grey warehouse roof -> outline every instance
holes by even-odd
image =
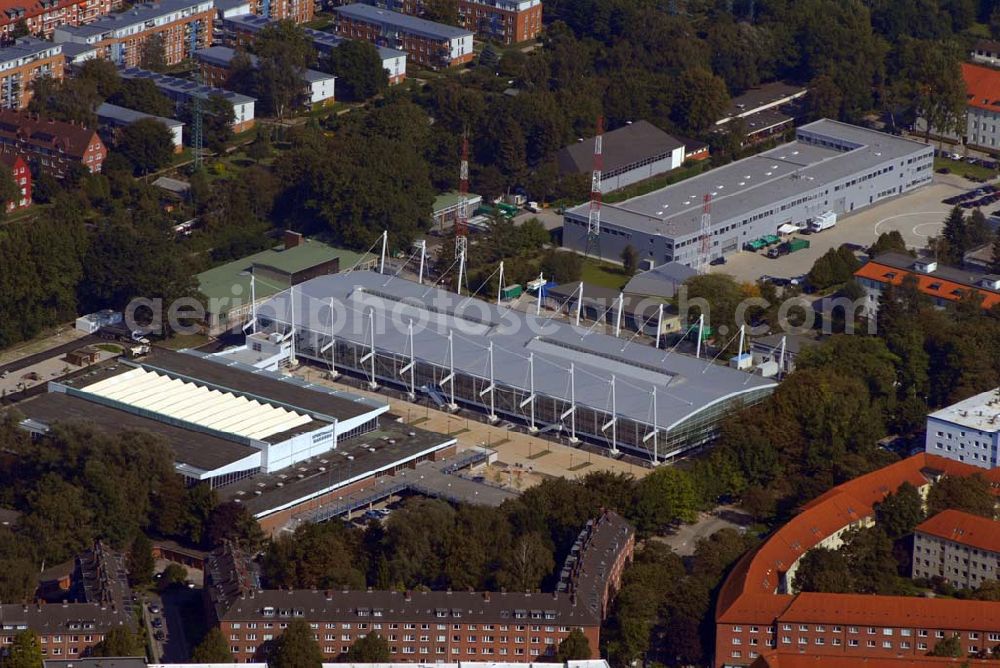
[[[673,297],[678,286],[684,283],[687,279],[697,275],[696,271],[685,265],[675,262],[669,262],[637,274],[630,279],[624,288],[624,292],[630,294],[643,295],[666,298]]]
[[[156,116],[148,114],[120,106],[107,103],[103,103],[97,108],[96,113],[99,119],[108,119],[128,124],[147,118],[151,118],[161,122],[169,128],[184,126],[183,122],[173,119]]]
[[[712,170],[653,192],[618,203],[602,205],[601,214],[602,223],[674,238],[695,234],[699,232],[704,196],[711,193],[713,222],[735,219],[773,204],[814,190],[825,184],[854,175],[881,164],[927,150],[927,146],[917,142],[827,119],[823,119],[798,128],[798,138],[806,134],[822,134],[856,146],[852,151],[842,151],[798,139],[765,152]],[[567,211],[568,216],[587,220],[589,204],[583,204]]]
[[[570,392],[570,364],[575,364],[576,402],[602,411],[611,412],[610,379],[615,376],[618,415],[651,425],[651,391],[655,385],[658,396],[657,426],[669,429],[714,403],[775,384],[769,380],[681,354],[659,350],[553,320],[549,320],[405,280],[365,271],[319,277],[294,286],[295,325],[328,336],[333,328],[337,340],[367,346],[371,344],[369,312],[374,312],[376,348],[409,357],[408,322],[415,322],[413,338],[416,359],[442,367],[448,368],[448,332],[452,330],[455,371],[488,379],[489,375],[488,344],[493,343],[496,383],[526,389],[529,385],[529,353],[535,353],[535,392],[569,401]],[[276,295],[258,308],[258,320],[290,323],[291,317],[289,290]],[[331,320],[330,305],[335,309]]]
[[[608,172],[628,166],[649,158],[662,155],[684,146],[682,142],[644,120],[640,120],[607,133],[603,136],[602,149],[604,170]],[[557,158],[560,169],[564,172],[588,172],[592,170],[595,138],[590,139],[568,146],[559,151]]]
[[[128,79],[139,78],[151,79],[159,89],[188,97],[197,97],[206,100],[215,95],[221,96],[233,104],[245,104],[255,102],[256,99],[239,93],[209,86],[171,76],[137,68],[127,68],[119,71],[121,76]]]
[[[358,3],[333,8],[335,12],[353,20],[396,27],[406,32],[437,40],[448,40],[473,36],[471,31],[392,11],[380,9],[370,5]]]

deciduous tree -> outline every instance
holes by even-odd
[[[230,645],[218,627],[212,627],[206,634],[200,643],[194,650],[191,658],[192,662],[197,663],[211,664],[218,663],[234,663],[233,655],[230,650]]]
[[[344,661],[352,663],[385,663],[390,661],[391,654],[388,642],[380,635],[376,633],[370,633],[355,641],[344,656]]]
[[[337,76],[337,98],[349,101],[359,101],[367,99],[386,90],[388,86],[388,74],[384,68],[382,59],[375,45],[362,40],[344,40],[331,51],[323,66]]]
[[[295,619],[290,622],[276,644],[275,652],[269,663],[270,668],[321,668],[323,661],[323,654],[320,647],[314,638],[314,633],[307,622],[302,619]]]
[[[590,660],[593,656],[588,639],[579,628],[574,628],[567,637],[560,642],[556,654],[556,660],[561,663],[568,661],[585,660]]]
[[[156,170],[168,164],[172,158],[174,149],[172,132],[160,121],[152,118],[142,118],[123,128],[114,148],[132,164],[135,174],[144,175]]]

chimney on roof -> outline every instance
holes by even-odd
[[[491,598],[491,594],[489,591],[485,591],[483,594],[484,601],[486,602],[490,602]]]
[[[285,229],[283,238],[285,251],[286,250],[302,245],[303,241],[303,235],[300,233]]]
[[[411,601],[412,599],[412,595],[410,591],[406,590],[404,593],[404,600],[407,601]]]

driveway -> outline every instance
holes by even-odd
[[[866,247],[872,244],[882,232],[899,231],[910,248],[925,247],[929,237],[938,235],[943,227],[943,222],[951,208],[941,200],[979,186],[953,175],[935,175],[935,182],[923,188],[841,218],[835,227],[819,233],[801,237],[810,240],[809,248],[775,259],[769,259],[764,254],[742,251],[729,256],[726,264],[709,268],[711,272],[729,274],[741,281],[754,282],[764,275],[788,278],[807,273],[818,258],[832,248],[836,248],[845,243],[855,243]]]
[[[683,557],[694,555],[697,542],[700,538],[705,538],[724,528],[743,529],[751,523],[751,518],[740,509],[733,506],[721,506],[709,513],[700,513],[696,523],[681,525],[674,534],[667,536],[655,536],[652,540],[663,542],[670,546],[674,552]]]
[[[189,661],[193,648],[188,639],[188,632],[204,624],[200,603],[201,589],[190,589],[186,587],[174,586],[162,593],[163,606],[162,615],[164,622],[166,639],[162,644],[162,663],[179,663]]]

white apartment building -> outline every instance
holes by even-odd
[[[925,448],[926,452],[987,469],[996,467],[1000,445],[1000,388],[974,396],[932,413],[927,417]]]

